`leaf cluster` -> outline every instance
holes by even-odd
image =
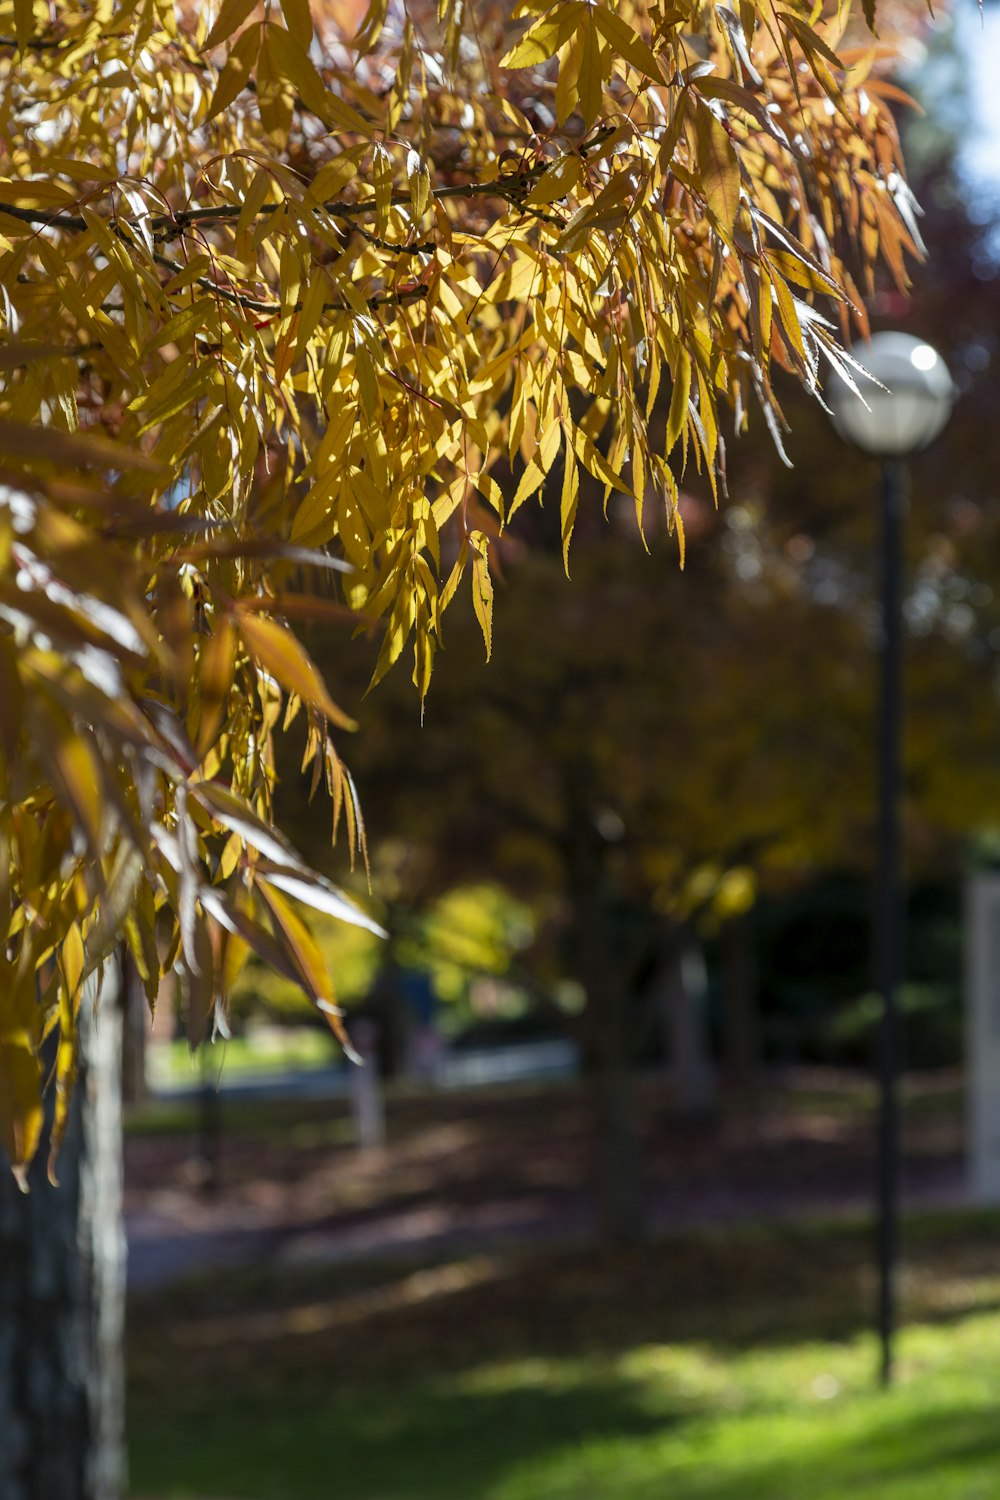
[[[166,0],[0,0],[0,134],[8,150],[0,190],[0,439],[14,467],[2,515],[0,664],[8,684],[0,777],[2,963],[0,1127],[13,1160],[27,1160],[38,1136],[42,1043],[58,1029],[61,1097],[71,1084],[79,987],[124,932],[152,1000],[162,971],[180,965],[196,1037],[248,945],[294,976],[337,1023],[331,985],[295,899],[363,921],[272,829],[275,731],[299,713],[307,720],[306,764],[364,846],[354,791],[330,733],[350,726],[288,622],[309,618],[380,631],[377,679],[410,647],[417,690],[426,695],[448,603],[467,586],[490,653],[495,544],[512,517],[559,473],[560,532],[567,550],[588,481],[630,497],[641,527],[655,503],[684,550],[677,477],[693,461],[718,489],[724,468],[723,412],[742,429],[754,404],[780,432],[772,372],[782,366],[817,391],[824,357],[849,376],[851,363],[818,299],[832,299],[845,334],[880,255],[900,281],[919,239],[872,45],[838,54],[848,17],[789,0],[518,3],[373,1],[349,37],[332,2],[225,0],[211,17]]]

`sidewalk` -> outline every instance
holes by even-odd
[[[591,1111],[582,1085],[559,1084],[397,1096],[388,1103],[389,1144],[366,1152],[352,1147],[345,1102],[304,1098],[223,1109],[216,1190],[204,1190],[190,1131],[127,1138],[126,1200],[130,1290],[146,1292],[207,1269],[265,1263],[293,1266],[358,1263],[375,1259],[428,1260],[531,1245],[575,1243],[593,1237],[596,1226],[589,1181],[593,1148]],[[644,1165],[653,1231],[870,1213],[875,1193],[871,1083],[860,1077],[805,1076],[769,1082],[756,1111],[727,1112],[709,1121],[684,1123],[670,1117],[659,1077],[650,1075],[640,1083],[646,1120]],[[910,1081],[906,1119],[904,1209],[965,1207],[961,1100],[953,1076]]]

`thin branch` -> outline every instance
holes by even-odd
[[[85,232],[89,227],[85,219],[76,215],[52,213],[44,210],[26,208],[0,201],[0,216],[6,215],[25,223],[39,226],[71,229],[80,232]]]
[[[0,344],[0,371],[23,368],[42,359],[55,358],[79,358],[100,349],[100,345],[93,343],[71,345],[66,347],[34,341],[21,341],[15,340]]]
[[[279,315],[283,310],[280,304],[263,301],[221,286],[207,277],[196,278],[196,284],[240,309],[262,313],[272,316]],[[398,291],[376,294],[364,300],[370,311],[382,307],[403,305],[426,297],[430,290],[423,282]],[[52,355],[75,357],[99,350],[102,346],[98,343],[50,350]],[[335,301],[323,304],[322,312],[333,311],[354,312],[354,308],[346,302]],[[174,275],[182,268],[180,263],[158,253],[154,258]],[[38,287],[45,284],[20,272],[16,279],[19,284]],[[101,311],[123,313],[123,305],[116,303],[103,303]],[[289,308],[289,312],[300,312],[304,304],[298,301]],[[2,346],[0,346],[0,367],[2,367]]]
[[[310,622],[342,622],[354,625],[371,626],[372,620],[360,612],[336,601],[316,596],[297,593],[280,593],[276,594],[245,597],[237,601],[240,613],[259,612]]]
[[[229,204],[203,208],[179,210],[174,213],[152,216],[142,222],[158,242],[182,236],[191,226],[225,222],[240,218],[243,205]],[[82,216],[14,205],[0,201],[0,212],[27,224],[84,232],[90,227]],[[434,190],[431,196],[439,200],[463,197],[498,196],[509,200],[517,178],[512,173],[509,177],[493,179],[485,183],[454,185]],[[349,220],[379,211],[375,198],[354,203],[330,202],[319,205],[319,209],[335,218]],[[255,219],[266,218],[284,210],[288,205],[284,202],[263,204],[254,215]],[[399,193],[389,199],[389,207],[410,205],[410,194]],[[129,219],[120,219],[121,223],[134,227]]]
[[[372,247],[393,254],[405,256],[411,256],[421,254],[433,254],[437,247],[436,242],[430,241],[418,244],[409,244],[403,245],[387,241],[358,224],[353,227]]]
[[[183,233],[189,226],[228,221],[239,217],[242,211],[241,205],[221,205],[213,207],[181,210],[171,215],[166,214],[149,218],[148,225],[155,238],[168,239]],[[483,183],[451,185],[433,190],[431,196],[438,201],[485,196],[501,197],[509,201],[514,184],[522,174],[507,177],[495,178]],[[351,220],[377,212],[379,206],[374,198],[351,203],[328,202],[319,206],[322,211],[336,219]],[[410,206],[410,193],[398,193],[390,196],[388,207]],[[287,205],[283,203],[262,205],[256,217],[267,217],[283,210]]]
[[[72,39],[68,37],[61,39],[54,39],[32,38],[27,41],[22,48],[16,37],[6,36],[0,36],[0,48],[4,49],[11,48],[18,50],[57,50],[68,45]]]
[[[519,199],[542,174],[550,163],[541,161],[523,169],[478,183],[452,184],[432,190],[430,196],[437,201],[498,196],[520,212],[526,209]],[[162,242],[182,235],[190,226],[226,222],[240,217],[244,205],[225,204],[211,207],[188,209],[148,217],[142,222],[155,240]],[[82,216],[14,205],[0,201],[0,212],[28,224],[86,232],[89,226]],[[378,212],[379,206],[373,198],[351,203],[332,201],[314,207],[308,204],[296,205],[314,212],[321,211],[336,219],[351,220]],[[614,132],[611,126],[601,126],[576,149],[583,157],[606,140]],[[381,242],[378,247],[397,253],[421,253],[434,249],[433,245],[410,246]],[[284,210],[289,205],[283,202],[261,205],[253,218],[265,218]],[[388,207],[410,206],[410,194],[401,192],[390,196]],[[135,229],[131,220],[123,218],[118,222]],[[540,211],[529,209],[537,217],[545,217]]]
[[[243,310],[276,316],[286,311],[280,303],[267,302],[219,285],[207,277],[198,277],[194,280],[196,285],[227,302]],[[425,284],[421,283],[412,287],[393,292],[377,294],[365,300],[370,309],[386,306],[397,306],[426,297],[429,289]],[[184,269],[181,263],[159,252],[154,252],[154,261],[176,274]],[[346,301],[333,301],[323,304],[321,311],[355,311]],[[300,301],[290,306],[288,312],[300,312],[304,304]]]

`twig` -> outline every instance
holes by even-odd
[[[244,310],[275,316],[282,314],[285,310],[280,303],[267,302],[219,285],[208,277],[197,277],[194,283],[227,302]],[[429,289],[425,284],[420,283],[413,287],[394,292],[376,294],[366,300],[366,305],[371,309],[384,306],[396,306],[426,297]],[[181,263],[159,252],[154,252],[154,260],[176,274],[184,269]],[[322,311],[337,311],[350,312],[354,310],[346,301],[335,301],[323,304]],[[286,309],[290,312],[300,312],[304,304],[300,301]]]
[[[24,45],[24,50],[52,50],[61,48],[69,44],[71,37],[60,39],[31,38]],[[21,46],[16,37],[0,36],[0,48],[11,48],[22,50]]]
[[[513,173],[493,178],[481,183],[453,184],[433,189],[430,196],[438,201],[462,198],[499,197],[521,210],[525,207],[517,200],[543,173],[549,163],[542,161]],[[229,221],[242,215],[243,205],[225,204],[212,207],[188,209],[152,216],[142,221],[155,240],[164,241],[180,236],[191,226]],[[82,216],[14,205],[0,201],[0,213],[30,224],[85,232],[89,226]],[[377,212],[379,206],[374,198],[351,203],[331,201],[317,207],[334,218],[349,220]],[[602,126],[576,149],[583,157],[606,140],[613,132],[612,127]],[[378,247],[398,253],[423,253],[435,247],[431,245],[409,246],[380,242]],[[253,217],[261,219],[285,210],[287,202],[263,204]],[[388,207],[407,206],[412,202],[409,193],[396,193],[390,197]],[[318,208],[304,204],[297,205],[315,212]],[[121,223],[134,228],[131,220],[121,219]]]

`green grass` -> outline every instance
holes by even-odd
[[[332,1044],[328,1033],[318,1028],[271,1026],[193,1052],[185,1039],[157,1045],[150,1052],[150,1070],[155,1088],[196,1087],[205,1082],[248,1080],[267,1073],[331,1067],[341,1056]]]
[[[271,1401],[240,1403],[234,1391],[217,1392],[181,1434],[170,1425],[149,1424],[133,1444],[134,1477],[141,1490],[167,1495],[236,1495],[259,1500],[470,1500],[661,1500],[896,1500],[988,1500],[1000,1494],[1000,1421],[996,1407],[1000,1365],[1000,1316],[971,1317],[954,1327],[911,1331],[903,1341],[902,1383],[888,1395],[871,1392],[873,1349],[866,1338],[841,1346],[816,1342],[757,1354],[723,1355],[704,1345],[646,1345],[608,1362],[600,1358],[487,1362],[467,1375],[324,1398],[321,1388],[290,1403],[274,1392]]]
[[[866,1233],[849,1225],[680,1236],[623,1257],[568,1250],[439,1266],[255,1273],[202,1280],[137,1313],[132,1430],[133,1493],[153,1497],[230,1497],[234,1500],[728,1500],[1000,1500],[1000,1230],[995,1216],[933,1216],[910,1225],[909,1325],[900,1341],[899,1381],[888,1394],[874,1389],[875,1343],[862,1326],[871,1307]]]

